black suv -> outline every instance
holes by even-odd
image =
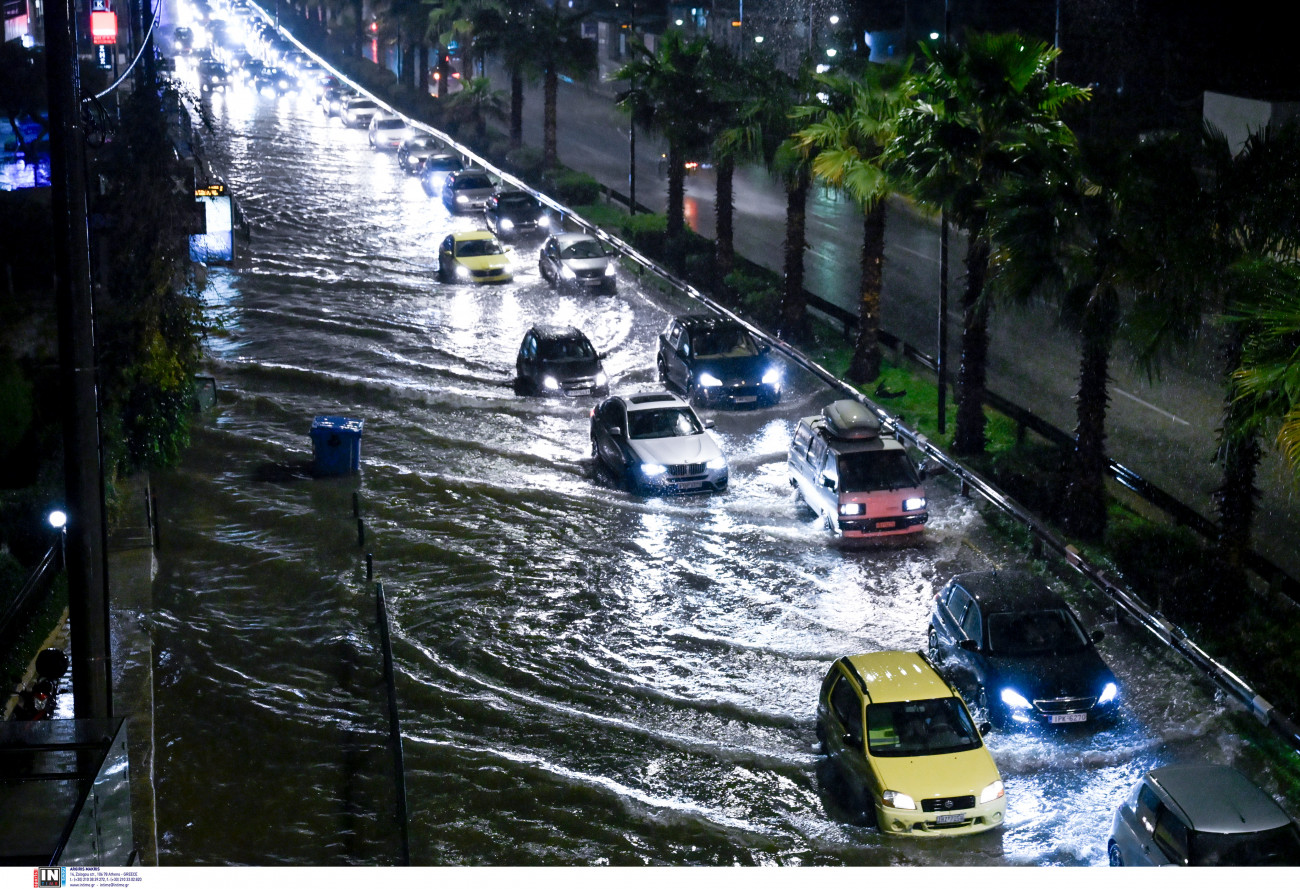
[[[602,367],[603,354],[598,353],[586,336],[578,329],[566,326],[534,325],[526,334],[521,344],[517,359],[518,387],[520,391],[533,394],[579,396],[608,394],[608,379]]]
[[[707,405],[773,405],[780,401],[784,370],[769,354],[770,346],[759,343],[743,325],[731,319],[703,314],[693,314],[674,318],[659,337],[657,368],[660,381]]]
[[[1034,575],[1020,570],[994,571],[957,575],[936,595],[929,633],[930,657],[942,674],[961,690],[971,704],[997,725],[1068,725],[1107,720],[1119,707],[1118,681],[1095,649],[1103,634],[1099,629],[1089,636],[1065,601]]]
[[[489,198],[484,208],[486,227],[499,237],[504,240],[549,230],[551,223],[549,212],[538,200],[524,191],[509,190],[501,192]]]
[[[215,60],[204,60],[199,63],[198,70],[201,92],[224,91],[229,84],[229,74],[225,64]]]

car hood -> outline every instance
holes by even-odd
[[[567,380],[594,377],[601,369],[601,362],[597,359],[562,359],[558,360],[545,360],[539,363],[539,369],[541,373],[551,375],[562,381]]]
[[[509,265],[509,258],[503,254],[494,254],[496,255],[456,257],[456,261],[467,268],[478,271],[505,267]]]
[[[474,188],[456,187],[451,189],[452,197],[465,196],[470,199],[480,199],[485,200],[493,194],[495,189],[491,187],[485,188]]]
[[[1091,645],[1075,652],[1018,657],[987,655],[990,685],[1014,688],[1029,700],[1062,697],[1086,697],[1099,695],[1106,683],[1115,681],[1115,677]],[[990,699],[998,692],[990,688]]]
[[[528,208],[512,207],[504,208],[498,207],[497,214],[500,218],[518,221],[534,222],[546,212],[541,208]]]
[[[676,464],[705,462],[721,455],[721,450],[712,436],[707,433],[701,435],[651,439],[634,439],[629,442],[633,450],[645,462],[667,465]]]
[[[730,358],[710,358],[697,360],[693,366],[697,373],[708,372],[724,382],[761,382],[762,377],[773,365],[771,358],[765,355]]]
[[[913,798],[918,806],[926,799],[974,795],[977,801],[982,789],[1001,778],[987,747],[982,746],[976,749],[961,752],[909,757],[873,757],[872,761],[879,776],[881,789],[905,793]]]
[[[611,257],[586,258],[566,258],[561,260],[561,264],[573,270],[574,272],[595,270],[602,271],[608,266]]]

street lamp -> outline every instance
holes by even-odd
[[[48,514],[47,520],[52,527],[60,533],[60,565],[66,567],[66,543],[67,533],[66,529],[67,521],[67,516],[65,512],[56,508]]]

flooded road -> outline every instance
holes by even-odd
[[[157,770],[160,864],[328,865],[396,862],[398,837],[373,589],[365,574],[366,552],[388,596],[405,748],[412,864],[1104,864],[1112,810],[1145,769],[1170,761],[1234,761],[1244,743],[1226,732],[1227,708],[1121,625],[1107,624],[1102,650],[1124,685],[1125,719],[1099,734],[990,734],[989,745],[1007,784],[1007,827],[977,838],[887,839],[849,812],[815,745],[813,718],[819,680],[839,654],[923,646],[932,595],[954,573],[1022,562],[944,477],[929,483],[931,522],[917,543],[844,546],[794,501],[783,462],[794,424],[835,397],[815,379],[790,366],[785,397],[776,408],[747,412],[709,411],[732,472],[725,494],[667,500],[630,496],[591,465],[587,400],[543,400],[513,394],[514,356],[533,322],[574,324],[605,352],[613,392],[655,388],[654,343],[670,316],[696,307],[666,299],[621,272],[617,296],[557,296],[536,274],[536,243],[521,243],[515,283],[481,287],[436,284],[436,244],[451,229],[477,227],[472,218],[452,219],[361,132],[328,121],[310,99],[272,101],[238,89],[213,97],[208,152],[250,219],[252,243],[247,267],[211,271],[207,297],[226,327],[209,345],[220,401],[200,422],[182,467],[155,479],[164,523],[155,596]],[[362,473],[352,478],[312,479],[309,425],[318,413],[363,418]],[[1090,629],[1106,618],[1100,604],[1080,593],[1076,605]],[[354,492],[365,524],[359,542]]]

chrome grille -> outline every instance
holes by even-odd
[[[1090,710],[1096,703],[1096,697],[1065,697],[1053,699],[1034,699],[1033,704],[1039,711],[1048,714],[1054,714],[1085,711]]]

